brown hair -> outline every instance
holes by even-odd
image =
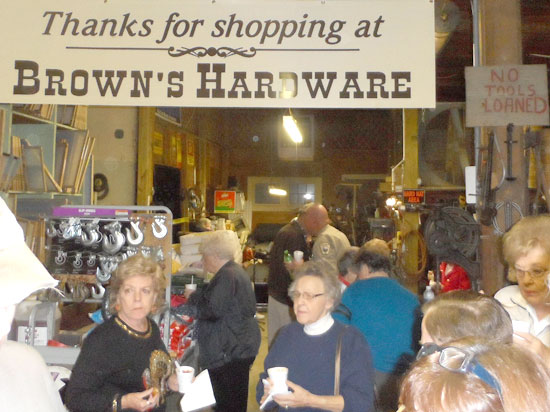
[[[519,258],[525,255],[533,248],[538,246],[544,249],[550,256],[550,215],[537,215],[535,216],[528,216],[523,218],[513,225],[511,229],[505,233],[502,239],[502,245],[503,257],[511,268]],[[508,278],[510,281],[517,282],[517,279],[513,271],[509,271]]]
[[[157,299],[153,307],[153,312],[162,307],[165,301],[163,291],[167,283],[165,276],[159,264],[151,258],[147,258],[139,253],[130,257],[119,264],[113,277],[111,280],[109,290],[109,300],[111,312],[116,312],[116,300],[121,287],[126,280],[134,276],[150,276],[153,280],[153,287],[156,294],[157,292]]]
[[[353,246],[344,252],[344,253],[338,260],[337,265],[339,274],[343,276],[347,275],[350,269],[353,273],[358,271],[354,264],[356,256],[359,251],[359,247]]]
[[[495,388],[490,386],[473,373],[462,373],[445,369],[439,365],[439,353],[427,356],[414,363],[401,384],[400,401],[407,412],[550,412],[550,372],[540,359],[524,349],[510,344],[477,342],[470,340],[452,342],[452,346],[458,346],[473,354],[481,365],[495,378],[501,388],[502,400]]]
[[[482,338],[504,343],[511,343],[513,331],[511,317],[497,300],[489,296],[470,290],[457,290],[441,294],[431,301],[422,305],[422,311],[424,315],[424,324],[427,331],[438,343],[445,343],[450,341],[467,337]]]

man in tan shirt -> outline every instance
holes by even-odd
[[[304,226],[307,232],[315,238],[313,247],[311,260],[319,264],[324,271],[337,277],[338,273],[337,263],[340,258],[351,246],[349,241],[345,234],[329,224],[330,222],[326,208],[322,204],[313,203],[306,206],[304,218]]]

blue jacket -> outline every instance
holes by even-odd
[[[373,357],[375,369],[382,372],[400,374],[404,372],[414,358],[418,347],[418,341],[420,337],[420,307],[418,298],[412,293],[399,284],[396,280],[385,277],[376,277],[357,281],[347,288],[342,297],[342,302],[352,315],[348,320],[341,312],[332,313],[334,318],[357,327],[363,334],[369,343]]]

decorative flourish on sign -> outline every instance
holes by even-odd
[[[170,47],[168,50],[168,54],[173,57],[180,57],[189,54],[196,57],[214,56],[225,57],[229,57],[234,55],[238,55],[242,57],[254,57],[257,51],[253,46],[249,49],[244,49],[240,47],[236,49],[229,47],[221,47],[217,48],[213,47],[206,48],[201,46],[190,48],[182,47],[178,49],[174,47]]]

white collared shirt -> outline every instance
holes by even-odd
[[[535,336],[543,342],[548,347],[550,347],[550,314],[539,320],[533,307],[524,299],[518,285],[512,285],[499,290],[494,296],[503,306],[505,310],[509,313],[512,320],[513,328],[515,332],[527,332]]]

